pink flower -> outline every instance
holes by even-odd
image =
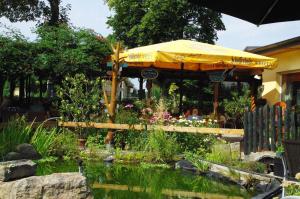
[[[124,107],[129,109],[133,108],[133,105],[132,104],[128,104]]]

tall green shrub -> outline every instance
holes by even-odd
[[[178,148],[179,148],[175,138],[171,135],[166,134],[163,130],[156,130],[154,131],[149,133],[148,141],[146,145],[146,151],[148,151],[152,153],[155,161],[162,162],[168,161],[173,159],[174,155],[178,152]]]

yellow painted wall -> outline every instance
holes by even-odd
[[[272,105],[273,104],[279,101],[281,101],[280,94],[281,94],[283,89],[281,87],[282,75],[295,72],[299,72],[300,70],[300,47],[297,48],[289,49],[288,49],[276,52],[263,54],[264,55],[278,59],[278,67],[272,70],[265,70],[262,75],[262,79],[264,88],[262,95],[263,98],[267,99],[268,104]]]

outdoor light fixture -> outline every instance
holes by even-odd
[[[258,80],[261,80],[261,76],[259,75],[255,75],[254,78]]]

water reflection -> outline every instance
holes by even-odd
[[[145,168],[138,166],[111,164],[107,164],[100,162],[87,162],[84,166],[86,175],[93,192],[95,198],[132,199],[145,199],[156,198],[154,199],[167,198],[230,198],[234,199],[243,198],[250,198],[252,194],[247,192],[239,187],[235,185],[223,183],[203,176],[196,176],[188,172],[183,172],[178,170],[157,168]],[[58,163],[52,164],[39,165],[38,170],[38,174],[41,175],[49,174],[55,172],[75,172],[79,170],[75,162],[59,162]]]

